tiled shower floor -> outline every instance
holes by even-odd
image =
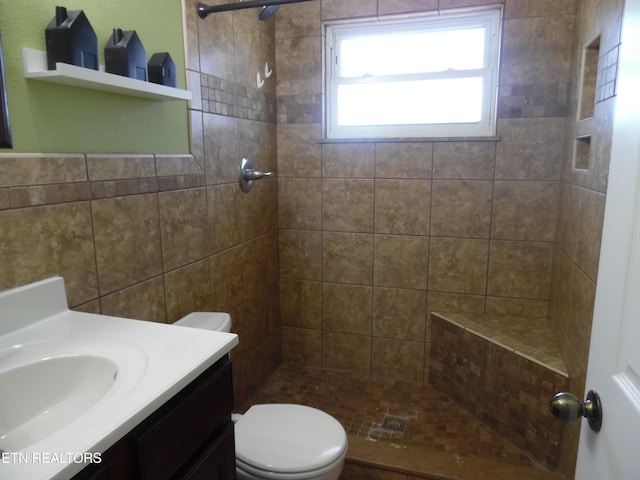
[[[546,470],[531,458],[460,407],[446,396],[433,390],[430,386],[398,381],[375,379],[368,376],[310,368],[303,368],[282,364],[259,391],[250,397],[248,405],[260,403],[298,403],[318,408],[332,415],[340,421],[349,435],[349,451],[342,479],[361,479],[380,478],[398,480],[420,478],[449,479],[522,479],[553,479],[564,478]],[[246,406],[241,406],[240,411],[246,410]]]

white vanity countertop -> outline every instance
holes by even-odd
[[[32,284],[41,288],[40,295],[34,296],[22,289],[12,298],[5,292],[0,293],[0,374],[13,366],[7,367],[13,352],[27,348],[38,348],[42,345],[61,345],[72,356],[84,350],[100,355],[100,349],[111,350],[118,359],[118,379],[125,387],[114,388],[93,406],[60,429],[17,452],[0,453],[0,479],[13,480],[68,479],[84,468],[85,464],[75,462],[70,454],[103,452],[116,442],[238,344],[238,335],[72,311],[61,308],[62,302],[66,308],[66,300],[54,299],[59,296],[61,277]],[[27,300],[36,302],[40,296],[46,306],[25,306],[32,311],[25,314],[18,308]],[[128,362],[133,367],[128,371]]]

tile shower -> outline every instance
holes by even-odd
[[[279,364],[342,371],[380,381],[405,382],[420,390],[428,383],[431,346],[429,311],[500,315],[548,321],[564,360],[574,393],[583,391],[606,186],[613,92],[603,84],[593,112],[590,164],[587,169],[572,170],[573,139],[576,123],[578,73],[582,49],[599,34],[600,68],[614,72],[622,1],[426,0],[324,0],[283,7],[270,22],[258,22],[254,11],[216,14],[204,21],[195,16],[195,1],[187,0],[186,6],[187,75],[194,98],[189,109],[192,155],[21,155],[0,160],[0,246],[5,264],[0,272],[0,289],[60,273],[70,282],[70,304],[75,308],[170,323],[191,310],[217,309],[231,312],[242,343],[234,353],[236,400],[240,405],[255,394]],[[498,111],[498,137],[484,141],[321,143],[322,90],[321,21],[472,6],[484,3],[504,3],[504,25]],[[240,157],[249,156],[262,170],[277,170],[278,178],[263,181],[248,196],[241,193],[234,180]],[[578,426],[565,428],[558,469],[571,479],[577,446]],[[255,73],[267,62],[275,72],[260,90],[255,87]],[[44,233],[51,241],[38,241]]]

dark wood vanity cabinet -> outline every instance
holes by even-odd
[[[234,430],[231,415],[233,400],[231,361],[225,356],[153,413],[132,431],[103,453],[101,463],[89,466],[75,476],[72,480],[205,480],[236,480],[235,463]]]

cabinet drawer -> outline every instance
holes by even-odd
[[[225,430],[221,435],[206,451],[203,455],[201,460],[194,465],[185,475],[181,480],[236,480],[235,459],[235,449],[233,424],[229,424]]]
[[[166,407],[147,431],[138,437],[137,444],[142,479],[157,480],[167,479],[191,457],[200,446],[214,435],[221,424],[229,419],[233,402],[233,394],[231,364],[228,358],[220,369],[220,361],[193,383],[199,385],[191,391],[182,391],[176,400]]]

